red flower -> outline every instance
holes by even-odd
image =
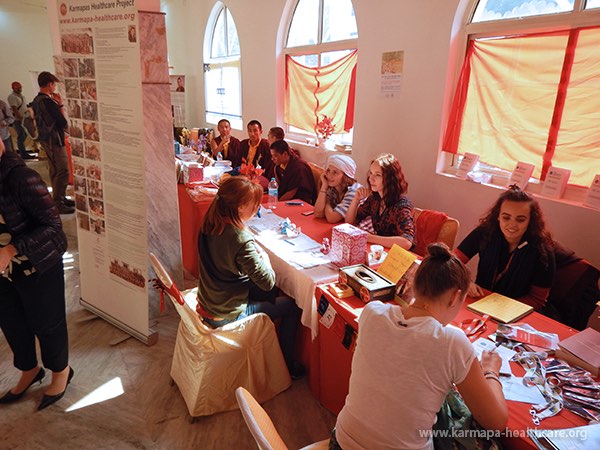
[[[327,115],[323,115],[322,121],[318,121],[315,129],[319,137],[326,139],[330,138],[334,134],[335,130],[335,125],[332,123],[333,119]]]
[[[240,167],[240,174],[245,176],[249,179],[253,181],[258,179],[265,171],[261,168],[255,168],[252,163],[247,163],[246,159],[242,159],[243,162]]]

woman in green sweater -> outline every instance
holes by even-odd
[[[281,319],[279,330],[279,340],[284,358],[292,376],[296,375],[301,369],[298,364],[293,363],[293,350],[296,332],[301,312],[292,298],[285,296],[276,296],[275,285],[275,275],[268,256],[256,243],[253,236],[246,228],[245,223],[257,213],[262,199],[263,191],[262,187],[244,177],[231,177],[223,182],[204,219],[198,238],[199,262],[198,304],[197,310],[204,322],[213,328],[217,328],[255,313],[263,312],[273,319]]]

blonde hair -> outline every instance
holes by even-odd
[[[211,235],[221,235],[227,223],[230,223],[242,229],[244,225],[239,215],[239,208],[249,203],[253,204],[255,209],[257,210],[262,200],[263,190],[261,186],[242,176],[237,176],[226,179],[221,185],[215,198],[211,204],[206,214],[200,230],[201,233]]]

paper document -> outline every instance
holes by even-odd
[[[502,360],[502,365],[500,369],[500,374],[505,375],[512,375],[512,373],[509,362],[516,352],[501,345],[501,346],[496,347],[494,342],[484,338],[480,338],[473,342],[473,345],[476,351],[478,358],[481,359],[482,352],[485,350],[491,351],[495,349],[496,352],[501,356]]]
[[[512,376],[510,377],[500,377],[500,382],[501,380],[504,395],[506,400],[510,400],[524,403],[535,404],[545,403],[546,401],[536,386],[526,386],[523,382],[523,378]]]

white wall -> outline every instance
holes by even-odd
[[[50,28],[44,0],[22,2],[18,0],[3,0],[0,4],[0,53],[0,59],[2,66],[0,73],[0,96],[5,102],[8,95],[12,92],[11,85],[12,81],[20,81],[23,86],[23,93],[27,101],[32,101],[38,91],[37,80],[31,78],[30,71],[35,71],[54,70],[50,37]]]
[[[453,30],[459,30],[462,16],[455,18],[457,8],[466,9],[472,0],[354,0],[359,32],[359,54],[355,121],[354,156],[363,175],[370,161],[381,152],[392,152],[401,159],[409,184],[409,195],[418,207],[442,210],[461,221],[459,240],[477,224],[477,220],[498,196],[499,190],[435,174],[435,167],[450,95],[446,85],[448,79],[453,84],[456,73],[455,51],[461,52],[460,35],[453,36]],[[281,97],[283,63],[280,58],[282,13],[291,7],[293,0],[230,0],[225,2],[232,12],[241,40],[243,88],[243,122],[258,118],[265,128],[282,124]],[[186,74],[188,82],[187,103],[189,126],[205,126],[202,60],[205,28],[214,2],[209,0],[161,0],[161,9],[167,12],[167,36],[170,62],[175,72]],[[596,265],[600,267],[600,238],[597,233],[600,222],[600,212],[549,200],[540,200],[547,221],[556,238]],[[404,78],[401,95],[396,99],[385,99],[378,96],[379,70],[382,51],[405,50]],[[14,63],[14,69],[27,73],[20,63]],[[244,137],[244,132],[235,131],[235,136]]]

